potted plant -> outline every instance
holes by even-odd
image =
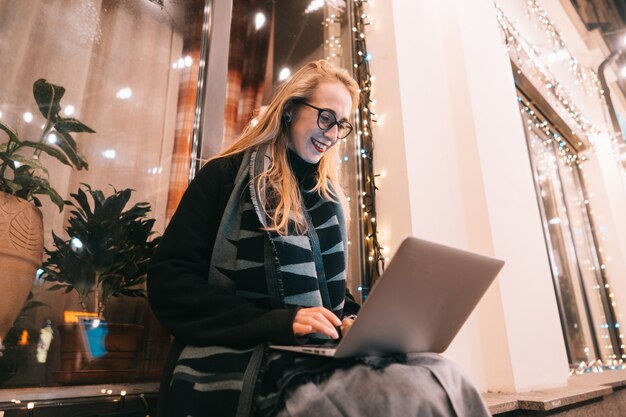
[[[139,325],[105,323],[107,302],[114,296],[145,297],[145,290],[142,286],[146,279],[148,262],[161,237],[153,238],[154,219],[149,219],[150,205],[144,201],[124,210],[131,197],[132,189],[116,190],[109,196],[82,183],[83,187],[70,196],[74,199],[65,203],[72,206],[66,230],[67,239],[63,240],[53,232],[54,250],[45,250],[47,257],[42,267],[43,271],[42,278],[53,283],[49,290],[61,290],[67,293],[74,291],[83,310],[96,313],[93,321],[58,326],[61,336],[61,371],[54,374],[60,383],[109,381],[131,377],[135,370],[137,349],[141,340],[143,327]],[[86,335],[95,339],[84,340]]]
[[[66,165],[79,170],[88,168],[88,164],[79,151],[72,134],[79,132],[95,133],[92,129],[74,118],[61,116],[61,107],[60,102],[65,92],[64,88],[47,82],[45,79],[38,79],[33,86],[33,94],[39,110],[45,119],[43,130],[39,138],[35,140],[21,138],[16,131],[4,122],[0,122],[0,137],[5,136],[4,142],[0,142],[0,266],[0,293],[3,297],[0,307],[0,342],[11,327],[27,298],[35,277],[35,272],[41,264],[43,253],[43,234],[40,195],[46,195],[62,210],[64,202],[48,181],[48,171],[40,159],[40,155],[44,153]]]

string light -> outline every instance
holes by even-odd
[[[582,85],[588,95],[591,96],[600,92],[601,86],[599,79],[596,72],[590,68],[580,65],[568,49],[567,44],[561,32],[540,4],[538,0],[527,0],[526,4],[529,15],[537,20],[541,29],[545,32],[555,49],[557,49],[556,56],[559,60],[567,60],[569,64],[569,69],[572,74],[580,85]]]
[[[518,95],[518,102],[520,110],[529,129],[535,129],[544,137],[535,136],[540,142],[540,146],[550,147],[555,143],[559,146],[555,149],[564,166],[580,165],[586,158],[578,156],[554,127],[536,111],[532,107],[531,103]],[[620,341],[623,337],[619,321],[620,315],[614,300],[615,296],[608,281],[606,264],[611,258],[603,259],[603,249],[598,242],[594,244],[591,250],[596,252],[594,255],[598,262],[598,269],[587,260],[588,268],[603,285],[593,284],[590,289],[597,291],[599,298],[608,297],[609,305],[605,306],[609,309],[608,317],[604,314],[596,319],[603,321],[598,327],[605,333],[599,337],[610,341],[610,331]],[[601,359],[580,362],[576,370],[572,370],[572,373],[580,374],[588,372],[601,372],[605,369],[625,369],[622,359],[626,359],[626,351],[623,344],[618,344],[619,348],[615,350],[612,343],[602,345],[607,352],[603,353],[604,363]],[[591,223],[593,212],[589,207],[592,194],[582,188],[582,196],[579,205],[582,211],[586,211]],[[534,152],[549,155],[544,150],[538,150]],[[560,224],[553,219],[547,222],[553,224]],[[591,229],[596,230],[592,222]],[[619,361],[616,352],[620,355]],[[588,356],[588,348],[585,351]]]
[[[566,87],[557,81],[540,58],[540,54],[536,47],[527,41],[511,23],[496,3],[496,16],[504,36],[504,40],[512,60],[518,67],[518,73],[525,72],[537,79],[546,90],[546,95],[555,97],[556,101],[578,128],[578,132],[572,132],[578,136],[583,145],[587,144],[588,138],[599,134],[599,130],[584,116],[582,111],[576,106],[567,91]],[[575,71],[577,78],[590,79],[592,89],[597,92],[598,98],[602,101],[603,91],[600,86],[596,73],[588,69],[584,71]],[[566,49],[565,42],[560,35],[553,34],[554,30],[548,30],[551,36],[557,39],[552,41],[557,44],[560,49]],[[537,14],[546,12],[535,7],[531,9]],[[551,29],[555,24],[545,23]],[[567,50],[568,57],[575,61]],[[537,0],[527,0],[534,4]],[[549,17],[545,16],[550,22]]]
[[[500,7],[496,4],[497,16],[511,60],[517,65],[517,74],[526,73],[535,78],[545,89],[545,95],[555,97],[557,106],[561,107],[577,127],[577,131],[571,134],[578,136],[577,144],[581,147],[589,146],[598,152],[593,146],[595,141],[603,137],[598,130],[584,115],[569,96],[567,88],[555,79],[541,59],[537,48],[525,39],[504,15]],[[536,27],[542,28],[556,52],[550,53],[549,61],[568,60],[569,70],[575,78],[574,83],[584,89],[588,96],[598,98],[604,112],[608,110],[606,97],[596,72],[589,68],[580,65],[570,52],[564,37],[537,0],[527,0],[526,4],[529,16],[535,18],[538,23]],[[568,152],[569,148],[555,130],[544,121],[539,121],[527,102],[525,107],[521,105],[521,109],[528,119],[527,130],[536,128],[544,132],[548,138],[543,145],[547,145],[553,140],[558,141],[559,146],[557,152],[566,164],[580,164],[588,159],[589,155],[581,154],[577,155],[573,152]],[[600,372],[604,369],[625,369],[622,361],[626,356],[623,344],[619,344],[620,360],[616,354],[605,355],[605,363],[600,360],[581,362],[575,373]],[[607,282],[605,264],[602,260],[604,250],[596,238],[595,250],[600,264],[599,269],[592,265],[588,269],[593,271],[604,284],[602,289],[611,301],[615,296]],[[617,320],[622,316],[616,309],[616,302],[612,300],[608,306],[615,330],[621,328]],[[623,144],[618,140],[619,132],[611,137],[614,157],[619,161]],[[588,209],[589,220],[599,220],[592,210]],[[612,344],[605,344],[604,348],[615,352]],[[585,197],[582,207],[586,208],[590,201]],[[610,329],[609,322],[599,328]],[[624,337],[620,332],[617,336],[620,341]],[[598,285],[593,288],[600,291],[602,286]],[[605,236],[600,236],[600,241],[605,241]],[[609,339],[609,335],[605,334],[602,338]],[[604,315],[601,320],[608,321]],[[520,104],[522,99],[518,97]]]
[[[362,192],[360,196],[361,200],[361,222],[362,234],[365,238],[363,244],[363,251],[368,254],[368,262],[364,265],[363,278],[361,289],[362,297],[366,298],[376,279],[381,275],[385,265],[386,259],[382,252],[382,248],[378,240],[379,232],[377,228],[376,197],[377,186],[375,181],[378,176],[374,171],[373,162],[373,156],[374,144],[372,126],[376,125],[376,115],[373,111],[372,84],[374,77],[371,73],[369,66],[372,56],[367,50],[365,35],[365,28],[371,24],[371,19],[366,10],[367,0],[355,0],[352,12],[353,58],[354,56],[353,74],[359,86],[360,99],[356,117],[356,135],[360,145],[360,163],[361,169],[358,178]]]
[[[324,11],[325,15],[322,25],[324,29],[324,38],[325,40],[323,46],[325,59],[337,67],[341,66],[343,59],[343,47],[341,41],[341,27],[343,20],[340,15],[334,13],[330,13],[327,7]]]

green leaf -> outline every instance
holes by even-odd
[[[29,141],[22,142],[23,146],[28,147],[34,148],[42,151],[55,158],[64,164],[68,166],[72,166],[72,165],[63,152],[60,151],[56,148],[52,146],[42,143]]]
[[[112,194],[106,195],[100,190],[92,189],[88,184],[82,184],[76,193],[71,193],[74,209],[70,211],[65,235],[79,238],[83,243],[82,249],[74,250],[69,240],[65,241],[53,234],[54,250],[46,250],[47,257],[43,267],[45,272],[43,277],[48,281],[66,285],[77,291],[81,300],[86,300],[87,295],[93,293],[96,285],[100,287],[99,300],[100,304],[105,305],[110,297],[124,296],[135,297],[145,297],[145,286],[147,266],[158,239],[152,239],[154,220],[145,217],[151,206],[147,203],[137,203],[128,210],[123,211],[131,197],[132,189],[114,190]]]
[[[62,212],[64,205],[64,200],[48,183],[48,187],[47,188],[43,188],[36,194],[44,194],[48,195],[52,202],[59,208],[59,212]]]
[[[53,123],[57,121],[59,112],[61,111],[60,101],[65,92],[65,88],[49,83],[44,79],[38,79],[33,86],[33,94],[42,115],[48,120]]]
[[[14,179],[14,182],[20,184],[24,190],[29,190],[29,194],[45,194],[49,196],[53,203],[59,207],[60,212],[63,208],[63,200],[59,194],[54,190],[46,179],[32,175],[33,174],[26,171],[22,171],[20,166],[20,171],[16,171]]]
[[[41,307],[46,306],[48,305],[44,303],[39,301],[33,301],[28,301],[24,306],[22,311],[27,311],[31,309]]]
[[[120,292],[123,295],[131,297],[135,297],[146,298],[146,294],[145,290],[141,289],[125,289]]]
[[[131,196],[132,190],[130,189],[125,189],[113,195],[104,201],[104,203],[102,206],[102,214],[107,217],[118,218],[121,214],[123,209],[128,202]]]
[[[5,155],[7,154],[0,154],[0,158],[9,168],[13,170],[15,169],[15,165],[11,157],[7,156]]]
[[[12,160],[26,166],[43,171],[49,177],[49,173],[47,169],[43,166],[39,160],[32,158],[28,158],[20,155],[14,154],[11,157]]]
[[[67,156],[68,158],[76,168],[78,170],[88,167],[87,161],[78,151],[76,143],[70,134],[66,132],[58,132],[60,137],[56,144]]]
[[[55,284],[48,288],[49,291],[54,291],[62,289],[66,289],[67,287],[67,285],[59,284]]]
[[[75,200],[82,211],[89,217],[93,216],[86,193],[81,189],[79,188],[77,192],[78,193],[70,194]]]
[[[54,126],[56,130],[63,133],[76,132],[81,132],[96,133],[95,131],[81,122],[76,119],[72,118],[64,118],[57,121]]]
[[[18,138],[17,133],[14,131],[7,125],[1,122],[0,123],[0,130],[4,131],[9,137],[10,141],[18,142],[19,143],[20,142]]]

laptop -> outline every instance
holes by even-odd
[[[270,348],[338,358],[416,352],[441,352],[445,351],[504,265],[504,261],[408,236],[402,243],[395,255],[379,278],[347,334],[336,344],[290,346],[286,345],[271,345]]]

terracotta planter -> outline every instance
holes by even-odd
[[[42,214],[35,206],[24,200],[0,191],[0,293],[2,297],[0,304],[0,338],[4,338],[16,319],[26,300],[35,278],[37,269],[41,266],[43,254],[43,233]]]
[[[106,324],[97,329],[87,329],[77,324],[65,324],[58,326],[60,338],[60,370],[52,373],[54,378],[57,382],[64,384],[104,383],[127,381],[135,377],[137,372],[137,358],[143,335],[143,326],[127,324]]]

